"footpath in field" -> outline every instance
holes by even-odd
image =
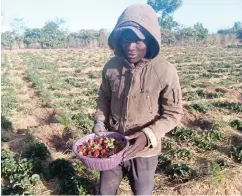
[[[89,133],[93,124],[93,115],[98,88],[101,81],[101,71],[104,64],[112,55],[109,50],[37,50],[33,51],[23,51],[3,52],[2,59],[2,118],[4,129],[4,135],[2,130],[2,153],[4,151],[2,158],[2,170],[4,193],[21,193],[21,192],[47,195],[56,194],[62,195],[89,194],[96,194],[99,175],[97,171],[87,170],[75,157],[71,150],[72,143],[84,134]],[[161,55],[176,66],[180,78],[183,96],[183,103],[185,114],[180,125],[170,132],[162,141],[162,149],[155,177],[155,187],[154,194],[242,194],[241,182],[242,174],[242,79],[242,56],[241,49],[208,48],[180,48],[163,48]],[[130,194],[131,190],[126,176],[120,185],[119,194]],[[9,171],[9,166],[17,169]],[[8,163],[14,160],[14,165]],[[26,169],[19,170],[20,166]],[[16,153],[15,157],[11,153]]]

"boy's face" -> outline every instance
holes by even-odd
[[[130,30],[126,30],[122,33],[121,38],[121,46],[125,55],[126,59],[131,63],[135,63],[134,64],[138,62],[143,58],[145,57],[147,51],[147,47],[145,41],[140,39]]]

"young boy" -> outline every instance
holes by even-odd
[[[154,176],[158,161],[158,155],[161,151],[161,138],[178,124],[183,114],[181,96],[181,90],[178,76],[175,67],[165,60],[158,56],[160,49],[160,29],[156,14],[150,6],[145,4],[136,4],[130,6],[124,10],[110,36],[108,42],[110,48],[114,50],[115,56],[108,61],[104,67],[102,75],[102,83],[100,87],[93,131],[98,135],[100,131],[108,130],[112,131],[116,131],[125,135],[130,141],[132,145],[127,150],[124,155],[124,161],[114,169],[100,172],[100,181],[99,194],[104,195],[113,195],[117,194],[118,187],[124,175],[128,176],[132,190],[135,195],[151,195],[154,187]]]

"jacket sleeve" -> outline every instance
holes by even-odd
[[[105,64],[103,71],[102,72],[102,82],[99,89],[97,101],[97,105],[95,115],[95,122],[99,122],[108,123],[109,116],[110,110],[111,92],[111,90],[107,75],[107,69]]]
[[[161,76],[160,81],[162,80],[162,83],[165,83],[165,86],[160,93],[159,103],[160,111],[160,117],[151,125],[141,130],[145,133],[149,140],[151,147],[156,147],[161,138],[165,136],[166,133],[170,131],[177,126],[183,115],[182,100],[182,96],[180,84],[178,75],[176,69],[172,66],[174,65],[170,65],[172,68],[168,71],[167,71],[165,75]]]

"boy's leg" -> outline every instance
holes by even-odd
[[[132,190],[135,195],[152,195],[152,193],[154,186],[154,176],[155,172],[158,162],[158,156],[155,156],[151,157],[143,158],[141,157],[135,158],[131,160],[130,159],[131,165],[129,172],[129,177]]]
[[[99,192],[99,195],[116,195],[121,181],[123,178],[123,171],[121,166],[120,165],[115,168],[111,170],[103,171],[100,172]]]

